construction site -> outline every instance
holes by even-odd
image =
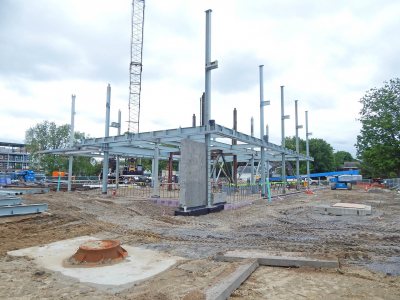
[[[64,181],[59,173],[54,181],[35,180],[34,173],[25,171],[17,175],[25,181],[23,185],[7,175],[0,177],[0,298],[7,299],[231,299],[400,299],[400,183],[398,179],[375,182],[364,180],[357,170],[310,173],[310,163],[316,161],[309,153],[308,111],[305,112],[306,154],[299,152],[299,130],[297,99],[295,103],[296,152],[285,147],[285,136],[284,87],[281,85],[281,130],[282,144],[270,143],[268,129],[264,123],[264,109],[270,104],[264,97],[263,64],[258,66],[260,96],[258,111],[260,115],[259,137],[255,137],[253,118],[250,134],[239,132],[236,107],[233,112],[233,126],[222,125],[212,118],[211,73],[218,68],[218,61],[211,58],[211,10],[205,11],[205,45],[204,92],[201,98],[199,123],[193,114],[192,126],[144,132],[139,130],[145,0],[132,0],[130,82],[128,132],[122,133],[121,112],[117,122],[110,122],[111,84],[107,86],[106,92],[104,136],[74,141],[75,95],[72,95],[70,143],[66,147],[39,151],[43,155],[61,155],[70,160]],[[72,173],[75,158],[80,156],[94,158],[102,162],[102,173],[96,180],[79,181]],[[122,172],[121,160],[135,161],[135,172]],[[151,177],[144,177],[140,160],[151,160]],[[300,162],[307,166],[306,174],[300,174]],[[167,161],[167,170],[160,170],[160,161]],[[110,135],[110,126],[118,129],[118,135]],[[173,163],[178,166],[179,176],[173,173]],[[13,162],[8,154],[7,166]]]

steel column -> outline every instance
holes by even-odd
[[[285,148],[285,132],[284,121],[285,119],[289,119],[289,116],[284,114],[284,86],[281,86],[281,133],[282,139],[281,144],[282,148]],[[282,184],[283,188],[282,191],[284,195],[286,192],[286,163],[285,152],[282,152],[282,168],[281,172]]]
[[[159,183],[158,179],[159,167],[159,145],[157,142],[155,145],[154,154],[154,158],[153,160],[154,164],[153,168],[154,172],[152,177],[153,181],[153,186],[152,197],[159,197]]]
[[[304,127],[302,125],[298,125],[298,100],[295,100],[295,127],[296,137],[296,151],[298,155],[299,153],[299,141],[298,130]],[[300,182],[299,163],[299,156],[297,156],[296,159],[296,187],[298,191],[300,187]]]
[[[251,175],[250,182],[253,186],[255,184],[254,169],[254,154],[252,154],[251,157]],[[251,135],[253,138],[254,134],[254,119],[255,118],[251,117]],[[252,150],[254,150],[253,146],[251,149]]]
[[[74,142],[74,126],[75,106],[75,100],[76,96],[74,95],[72,95],[71,112],[71,119],[70,138],[70,146],[72,149]],[[67,189],[69,193],[72,189],[72,182],[73,162],[73,155],[70,155],[69,158],[68,178],[68,185]]]
[[[232,165],[233,169],[233,173],[232,171],[233,177],[234,185],[237,186],[237,176],[238,178],[237,170],[238,166],[237,155],[233,155],[233,163]],[[238,109],[234,108],[233,115],[233,130],[236,131],[237,131],[237,110]],[[232,139],[232,145],[237,145],[237,141],[236,139]]]
[[[208,127],[210,126],[211,114],[211,71],[219,66],[217,61],[211,62],[211,14],[212,10],[210,9],[206,11],[206,24],[205,47],[205,83],[204,106],[204,124]],[[207,206],[209,207],[212,205],[211,200],[211,184],[210,180],[211,174],[211,161],[210,142],[211,136],[209,133],[205,135],[206,167],[205,173],[206,179],[206,198]]]
[[[116,157],[116,167],[115,174],[116,186],[117,190],[119,188],[119,184],[120,168],[120,157],[118,154]],[[118,110],[118,136],[121,135],[121,110]]]
[[[102,189],[102,194],[107,194],[108,173],[109,165],[109,154],[108,143],[106,143],[105,145],[104,143],[103,153],[104,151],[103,168]],[[105,131],[105,138],[109,137],[110,116],[110,110],[111,92],[111,88],[110,84],[108,84],[107,89],[106,110]]]
[[[307,187],[309,190],[310,180],[310,169],[309,152],[309,136],[313,134],[308,131],[308,111],[305,111],[305,117],[306,135],[306,153],[307,161],[306,159],[307,173]]]
[[[264,96],[263,75],[263,65],[259,65],[259,75],[260,97],[260,140],[261,138],[263,144],[265,143],[264,136],[264,107],[265,105],[269,105],[269,101],[264,101]],[[261,158],[259,164],[261,164],[261,196],[264,197],[265,195],[266,190],[265,183],[266,179],[265,176],[265,147],[261,145],[260,153],[261,151]]]

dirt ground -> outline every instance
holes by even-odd
[[[240,264],[214,261],[213,256],[224,251],[252,249],[264,251],[271,254],[290,253],[301,256],[338,257],[341,269],[331,270],[260,267],[231,295],[231,299],[400,299],[400,194],[388,191],[355,189],[350,191],[344,190],[319,190],[312,195],[300,194],[274,199],[271,204],[261,199],[252,205],[235,210],[221,212],[198,217],[173,216],[173,208],[158,206],[145,199],[113,196],[103,196],[92,192],[54,193],[22,196],[26,203],[49,203],[48,213],[33,216],[0,218],[0,299],[202,299],[201,294],[209,287],[224,279]],[[88,284],[39,267],[32,258],[7,256],[7,251],[41,245],[60,240],[85,235],[117,239],[126,244],[165,252],[183,258],[171,268],[149,279],[122,290],[111,290]],[[347,202],[371,205],[373,212],[371,216],[339,216],[321,215],[313,210],[313,205],[330,203]]]

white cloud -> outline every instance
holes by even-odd
[[[299,122],[304,125],[304,111],[309,110],[309,126],[314,138],[323,138],[337,150],[345,150],[355,154],[354,145],[360,126],[356,120],[360,106],[358,101],[369,88],[382,86],[383,81],[399,76],[400,61],[399,57],[400,43],[397,37],[400,26],[400,2],[387,0],[351,1],[284,1],[212,1],[155,0],[146,2],[141,113],[140,127],[142,131],[189,126],[194,112],[199,120],[199,99],[204,89],[204,48],[205,10],[212,8],[212,60],[219,60],[219,69],[213,71],[212,117],[221,124],[231,128],[233,107],[238,109],[239,130],[250,134],[250,118],[254,116],[256,137],[259,131],[259,104],[258,65],[264,64],[265,98],[271,100],[271,105],[265,109],[265,122],[269,124],[271,141],[280,144],[280,86],[285,84],[285,111],[292,116],[286,123],[286,135],[294,135],[294,100],[299,99]],[[130,22],[131,1],[80,0],[40,0],[28,2],[20,0],[5,0],[0,3],[0,85],[1,124],[7,124],[0,133],[0,140],[23,141],[25,130],[43,120],[55,121],[60,124],[69,123],[71,94],[77,94],[76,130],[95,136],[103,136],[107,82],[112,84],[112,120],[116,120],[118,108],[122,110],[123,131],[127,129],[128,107]],[[304,128],[299,135],[304,138]]]

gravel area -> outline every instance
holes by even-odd
[[[255,249],[274,254],[293,253],[304,256],[338,257],[342,269],[338,271],[306,270],[307,278],[315,283],[310,283],[310,295],[305,289],[299,294],[313,299],[315,290],[329,288],[314,282],[336,282],[339,290],[337,298],[354,299],[354,293],[350,292],[352,282],[357,288],[358,298],[372,299],[389,295],[400,295],[400,195],[393,192],[381,190],[367,192],[361,189],[331,191],[327,189],[317,191],[312,195],[301,193],[275,199],[270,203],[260,199],[248,206],[238,209],[194,217],[173,216],[174,208],[156,205],[143,198],[105,196],[91,192],[63,192],[23,196],[25,203],[36,203],[45,202],[49,204],[49,213],[30,216],[0,218],[0,298],[31,299],[55,298],[76,299],[181,299],[194,291],[203,291],[234,269],[235,263],[214,262],[213,257],[220,252],[238,249]],[[110,293],[52,272],[37,267],[32,259],[21,257],[17,258],[7,255],[7,251],[39,245],[84,235],[117,239],[126,244],[162,251],[183,258],[174,267],[150,279],[122,291]],[[287,299],[291,294],[291,287],[281,282],[286,275],[294,280],[304,277],[302,269],[288,273],[287,269],[273,268],[274,277],[265,275],[272,272],[260,268],[232,295],[232,299],[264,299],[268,295],[276,295],[270,299]],[[339,202],[346,202],[372,205],[372,216],[339,216],[323,215],[313,210],[314,205],[331,204]],[[282,294],[272,292],[273,278]],[[380,291],[371,295],[371,285]],[[267,288],[265,281],[272,283]]]

